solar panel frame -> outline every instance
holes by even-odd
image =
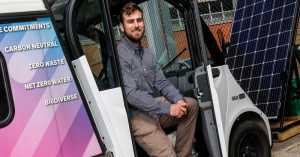
[[[248,96],[252,99],[256,98],[255,104],[267,115],[269,119],[278,119],[283,114],[283,110],[287,99],[287,89],[280,84],[280,74],[274,76],[272,72],[272,81],[269,81],[271,76],[263,76],[258,73],[269,74],[273,71],[279,72],[288,71],[291,69],[291,53],[296,37],[296,33],[299,17],[299,1],[295,0],[238,0],[236,3],[236,9],[232,23],[229,41],[237,44],[230,47],[227,51],[229,55],[225,62],[229,65],[230,70],[237,81],[243,89],[247,89]],[[278,49],[284,49],[287,45],[286,64],[282,66],[284,61],[276,60],[285,55]],[[251,87],[250,83],[259,86],[257,93],[251,91]],[[264,78],[256,78],[245,81],[241,78],[247,78],[247,75],[251,75],[250,79],[254,76],[259,76]],[[289,11],[295,2],[293,14],[292,16]],[[254,63],[264,63],[262,66],[257,65],[253,66]],[[270,54],[277,50],[276,55],[265,55],[265,54]],[[292,19],[292,24],[288,28],[288,22],[291,22]],[[243,3],[251,4],[251,6],[243,5]],[[238,44],[240,40],[246,44]],[[271,92],[270,87],[276,87]],[[276,103],[272,102],[277,100],[278,103],[276,108]],[[251,74],[247,74],[247,70],[251,71]],[[247,21],[242,19],[250,17]],[[235,65],[237,60],[239,60],[239,64]],[[273,45],[278,43],[275,49]],[[274,67],[271,70],[267,67]],[[248,12],[252,9],[252,14]],[[289,43],[284,43],[288,39]],[[242,5],[245,9],[240,8]],[[288,33],[290,29],[290,37]],[[242,66],[238,65],[242,62]],[[267,92],[263,91],[265,90],[270,90]],[[280,95],[279,99],[276,95]],[[272,42],[277,40],[277,43]],[[255,38],[257,40],[257,46]],[[285,19],[280,19],[285,17]],[[250,67],[245,67],[245,65]]]

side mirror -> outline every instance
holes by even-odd
[[[223,53],[225,58],[227,58],[228,57],[227,50],[226,48],[230,46],[230,43],[229,42],[225,43],[223,34],[221,30],[222,29],[218,29],[217,33],[218,35],[220,45],[222,52]]]

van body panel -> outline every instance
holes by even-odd
[[[264,121],[264,125],[266,128],[266,132],[268,136],[270,144],[271,145],[272,144],[272,140],[270,127],[268,119],[265,114],[262,113],[252,102],[245,92],[239,85],[234,78],[228,68],[228,65],[220,66],[214,68],[218,68],[220,72],[220,75],[216,78],[214,78],[213,83],[214,81],[214,86],[217,92],[218,99],[224,101],[219,101],[220,106],[221,110],[221,114],[224,134],[225,136],[226,146],[227,152],[228,150],[229,142],[230,138],[230,134],[234,123],[235,123],[239,116],[246,112],[251,112],[255,113],[260,116],[263,121]],[[245,94],[245,98],[242,98],[238,96],[242,94]],[[234,96],[234,98],[239,97],[238,99],[233,99]],[[250,116],[249,119],[251,118]]]
[[[16,23],[0,24],[3,31],[0,35],[0,50],[4,56],[7,66],[14,104],[15,110],[14,118],[10,124],[4,128],[0,128],[0,156],[64,156],[68,157],[91,156],[97,155],[102,153],[100,146],[83,103],[69,67],[49,16],[43,18],[39,18],[35,21],[23,22]],[[11,31],[5,32],[3,28],[6,28]]]
[[[13,13],[24,12],[41,11],[46,11],[43,0],[1,0],[0,3],[0,14],[5,13]]]

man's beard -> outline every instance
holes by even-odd
[[[135,37],[127,32],[128,31],[124,30],[124,34],[127,38],[128,39],[132,42],[140,42],[143,37],[145,30],[142,31],[144,32],[142,32],[140,37]]]

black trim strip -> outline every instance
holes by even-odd
[[[0,122],[0,129],[5,127],[9,125],[12,121],[14,117],[15,113],[15,110],[13,98],[12,94],[10,81],[9,79],[9,75],[8,73],[6,61],[4,56],[0,50],[0,61],[1,69],[3,72],[2,76],[0,76],[1,77],[3,77],[3,82],[5,86],[7,100],[9,109],[9,113],[7,118],[5,120],[1,121]]]
[[[194,69],[202,64],[202,60],[204,60],[200,57],[203,57],[197,52],[201,52],[198,38],[196,28],[195,29],[196,25],[194,19],[194,14],[193,10],[189,9],[188,11],[185,11],[185,24],[187,35],[187,36],[189,47],[191,58],[192,64]]]
[[[50,13],[49,16],[51,20],[55,31],[57,36],[66,59],[72,75],[78,90],[81,97],[86,111],[88,115],[89,119],[94,131],[100,146],[103,153],[104,153],[108,150],[107,149],[103,142],[99,132],[98,130],[90,109],[82,89],[76,74],[73,68],[72,69],[73,65],[72,66],[71,61],[70,57],[67,52],[66,46],[65,46],[59,31],[58,30],[56,22],[51,9],[48,4],[47,0],[43,0],[46,8],[49,12]]]
[[[74,57],[77,59],[84,55],[84,53],[81,47],[76,29],[76,25],[75,24],[76,22],[77,12],[74,12],[74,10],[78,10],[79,5],[81,1],[82,0],[77,1],[75,0],[71,0],[71,3],[70,1],[69,6],[67,16],[66,26],[68,30],[66,31],[68,40],[70,43],[71,53],[73,53]]]
[[[49,7],[52,7],[53,5],[57,0],[48,0],[48,3]]]
[[[204,70],[207,71],[207,66],[209,65],[208,63],[206,51],[205,46],[203,34],[202,30],[203,30],[202,28],[200,14],[199,15],[198,1],[193,0],[195,12],[196,26],[197,24],[198,30],[197,28],[199,35],[201,48],[201,52],[200,52],[203,58],[202,57],[204,65]]]
[[[41,17],[49,16],[49,15],[48,11],[33,11],[31,12],[26,12],[10,13],[0,14],[0,19],[1,19],[0,23],[2,24],[3,23],[8,23],[4,21],[2,20],[18,20],[18,22],[27,21],[29,20],[27,19],[35,19]]]

